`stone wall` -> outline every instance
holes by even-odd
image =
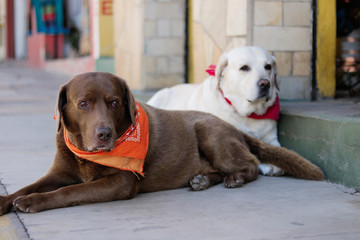
[[[192,82],[202,82],[208,75],[203,71],[211,64],[216,64],[221,54],[235,47],[251,45],[260,46],[266,49],[276,57],[278,65],[280,86],[281,90],[280,97],[284,99],[310,99],[311,73],[310,69],[311,51],[311,0],[219,0],[192,0],[192,35],[191,39],[192,45]]]
[[[144,7],[144,42],[143,75],[146,90],[147,89],[157,89],[185,82],[185,25],[186,21],[185,16],[185,0],[146,0]]]
[[[253,4],[253,16],[252,37],[251,41],[252,45],[262,46],[269,51],[276,57],[279,71],[280,90],[280,97],[286,99],[310,99],[311,81],[311,61],[312,47],[311,40],[312,42],[311,30],[312,26],[311,17],[311,0],[285,0],[281,1],[255,0]]]
[[[222,53],[235,47],[247,45],[248,20],[248,4],[247,0],[192,0],[191,11],[190,17],[192,20],[190,24],[191,33],[190,40],[191,57],[190,68],[190,82],[199,83],[203,81],[207,77],[207,73],[205,71],[209,65],[216,64]]]
[[[115,65],[116,73],[126,78],[133,89],[158,89],[184,82],[185,71],[188,70],[189,82],[200,83],[207,77],[206,70],[209,65],[216,64],[222,53],[236,47],[256,45],[265,48],[275,56],[278,64],[280,87],[280,98],[285,99],[310,99],[311,83],[311,59],[312,43],[311,0],[168,0],[136,0],[130,1],[120,0],[114,2]],[[188,23],[189,33],[189,69],[185,69],[185,27]],[[186,1],[189,5],[189,22],[186,18]]]
[[[120,0],[114,2],[114,22],[115,44],[115,70],[117,74],[126,78],[131,88],[136,89],[157,89],[185,82],[185,27],[186,21],[185,0]]]

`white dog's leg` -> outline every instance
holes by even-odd
[[[274,165],[270,164],[259,164],[258,168],[260,173],[261,174],[267,176],[280,176],[285,174],[285,172],[281,169]],[[271,145],[280,147],[281,146],[277,138],[276,129],[276,125],[274,125],[273,130],[270,132],[269,136],[273,138],[269,139],[261,139],[263,140]]]
[[[259,171],[262,175],[269,176],[280,176],[285,174],[285,172],[281,169],[274,165],[270,164],[260,164],[258,167]]]

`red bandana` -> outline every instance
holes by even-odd
[[[208,69],[205,71],[211,76],[215,76],[215,73],[216,65],[210,65]]]
[[[279,120],[280,114],[280,104],[278,95],[277,94],[276,99],[273,105],[269,107],[265,113],[266,114],[260,115],[256,115],[258,114],[253,113],[247,117],[254,119],[271,119],[277,121]]]
[[[258,115],[254,113],[250,114],[248,117],[248,118],[257,119],[271,119],[277,121],[279,120],[280,112],[280,107],[279,98],[277,94],[274,104],[267,109],[266,113],[262,115]],[[208,69],[205,71],[211,76],[215,76],[215,73],[216,65],[210,65]],[[232,106],[232,102],[227,98],[224,95],[221,89],[220,90],[220,91],[226,102],[231,106]]]
[[[148,118],[145,112],[137,102],[136,105],[137,112],[135,117],[136,123],[135,125],[132,124],[122,136],[116,140],[114,149],[109,152],[101,151],[89,152],[77,149],[70,141],[67,136],[67,132],[64,128],[64,138],[67,146],[76,156],[83,158],[101,165],[103,165],[129,171],[136,172],[144,176],[143,167],[148,148],[149,136],[149,131]]]

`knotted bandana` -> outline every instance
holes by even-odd
[[[148,118],[145,112],[140,105],[136,102],[136,118],[135,116],[136,125],[132,124],[122,136],[116,140],[114,149],[109,152],[99,151],[89,152],[77,149],[70,141],[67,136],[67,132],[64,128],[64,137],[67,147],[78,157],[106,166],[138,173],[144,176],[143,167],[146,155],[147,155],[149,139],[149,129]]]

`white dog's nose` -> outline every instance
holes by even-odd
[[[267,91],[270,87],[270,81],[266,79],[260,79],[257,83],[261,91]]]

